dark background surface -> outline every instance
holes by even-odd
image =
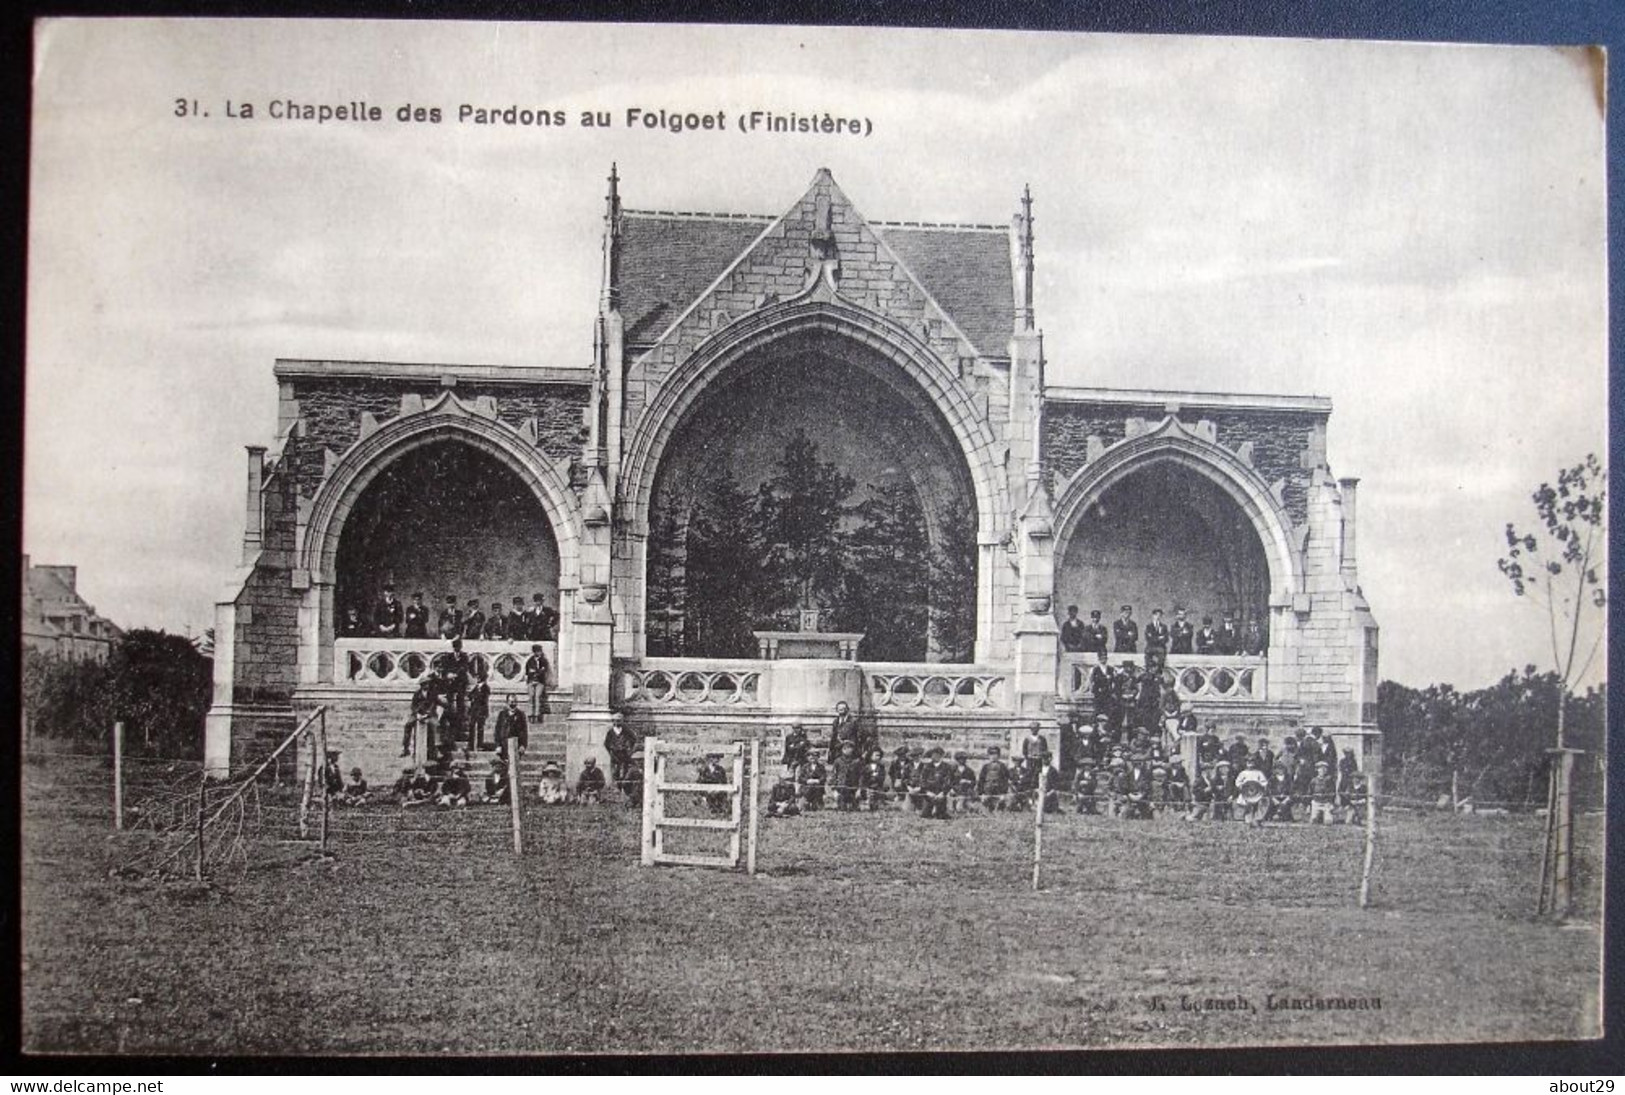
[[[43,15],[88,15],[511,19],[947,27],[1289,37],[1620,46],[1625,4],[1603,0],[1399,2],[1395,0],[1233,0],[1226,2],[1027,3],[846,0],[809,5],[692,0],[679,6],[648,0],[559,4],[438,0],[427,2],[165,2],[24,0],[0,24],[0,112],[8,153],[0,162],[0,191],[7,215],[0,222],[0,295],[5,356],[0,371],[0,403],[8,412],[0,460],[0,514],[17,549],[0,555],[0,581],[20,589],[23,382],[31,19]],[[1625,1055],[1625,1010],[1620,1007],[1620,950],[1615,946],[1606,961],[1608,1041],[1578,1045],[1513,1045],[1312,1050],[990,1055],[866,1058],[547,1059],[541,1068],[564,1073],[669,1070],[737,1073],[830,1071],[898,1073],[1007,1071],[1170,1074],[1242,1073],[1516,1073],[1573,1081],[1618,1074]],[[3,1028],[6,1071],[83,1076],[101,1073],[322,1073],[389,1070],[387,1062],[344,1060],[150,1060],[135,1066],[118,1060],[19,1060],[16,1008]],[[1620,302],[1620,138],[1617,106],[1608,119],[1610,257],[1611,411],[1621,410],[1617,363]],[[0,633],[6,643],[0,671],[0,710],[16,712],[19,659],[18,598],[0,598]],[[1625,751],[1615,748],[1609,758],[1611,800],[1608,904],[1617,910],[1623,901],[1617,861],[1621,837],[1620,781]],[[401,1061],[396,1071],[538,1071],[535,1061],[431,1062]],[[9,949],[0,966],[13,979],[6,997],[20,1003],[15,974],[20,968],[15,875],[4,921]],[[15,775],[17,734],[0,734],[0,767]],[[1618,103],[1623,86],[1618,56],[1608,78],[1609,99]],[[18,840],[15,795],[4,815],[7,839]],[[1610,647],[1610,680],[1621,680],[1618,648]],[[1610,463],[1617,465],[1621,441],[1610,435]],[[1610,628],[1620,626],[1615,593]],[[1531,1091],[1546,1091],[1544,1079],[1530,1082]],[[1610,725],[1618,717],[1610,694]]]

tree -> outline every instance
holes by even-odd
[[[766,551],[762,534],[759,501],[743,490],[726,469],[704,485],[689,518],[684,556],[685,598],[682,639],[683,653],[728,657],[752,657],[757,651],[752,630],[760,625],[764,602],[770,594],[761,565]]]
[[[966,498],[956,498],[946,509],[939,522],[938,541],[931,554],[930,583],[930,625],[936,648],[944,661],[968,662],[974,659],[977,589],[978,532],[975,506]]]
[[[930,584],[931,546],[921,505],[911,483],[895,481],[871,488],[867,499],[853,511],[860,522],[851,537],[852,563],[846,583],[847,597],[841,614],[845,627],[864,633],[864,649],[869,656],[880,661],[922,661],[926,656],[931,591]]]
[[[1561,683],[1557,701],[1556,746],[1563,749],[1566,711],[1575,682],[1584,677],[1601,644],[1603,630],[1600,619],[1606,604],[1606,592],[1598,563],[1606,548],[1606,471],[1592,453],[1582,463],[1560,470],[1556,487],[1544,482],[1532,495],[1540,528],[1523,532],[1511,521],[1505,527],[1508,554],[1497,563],[1519,597],[1526,597],[1545,608],[1548,617],[1553,663]],[[1590,635],[1585,622],[1591,616],[1599,617],[1594,638]]]
[[[793,608],[808,594],[837,600],[846,586],[851,545],[846,525],[849,514],[848,498],[857,483],[831,463],[819,460],[817,449],[800,429],[787,444],[775,475],[764,484],[758,495],[758,509],[766,545],[766,568],[772,594],[764,607],[772,611]]]
[[[33,732],[91,743],[105,742],[115,720],[126,723],[126,741],[133,747],[147,747],[168,756],[200,756],[205,716],[211,699],[212,665],[185,636],[147,629],[131,629],[115,645],[106,664],[57,658],[31,650],[24,660],[24,699]]]

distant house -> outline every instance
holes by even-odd
[[[77,591],[77,567],[68,565],[34,565],[26,554],[23,560],[24,579],[22,625],[24,648],[66,658],[105,661],[122,632],[113,622],[101,616]]]

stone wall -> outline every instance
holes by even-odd
[[[1271,486],[1280,482],[1283,508],[1295,525],[1307,518],[1307,498],[1312,471],[1324,458],[1324,416],[1309,411],[1233,408],[1183,408],[1175,415],[1181,424],[1193,430],[1201,420],[1213,422],[1217,443],[1244,457]],[[1091,435],[1106,447],[1126,439],[1128,422],[1133,417],[1152,427],[1168,415],[1166,403],[1126,404],[1051,399],[1045,404],[1043,446],[1046,465],[1058,484],[1073,476],[1087,461]]]

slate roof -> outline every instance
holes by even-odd
[[[628,344],[650,344],[775,221],[773,217],[732,214],[708,214],[623,210],[621,273],[621,307]],[[1004,357],[1015,320],[1009,230],[1000,226],[920,225],[869,221],[870,228],[889,245],[920,284],[952,318],[982,355]]]

